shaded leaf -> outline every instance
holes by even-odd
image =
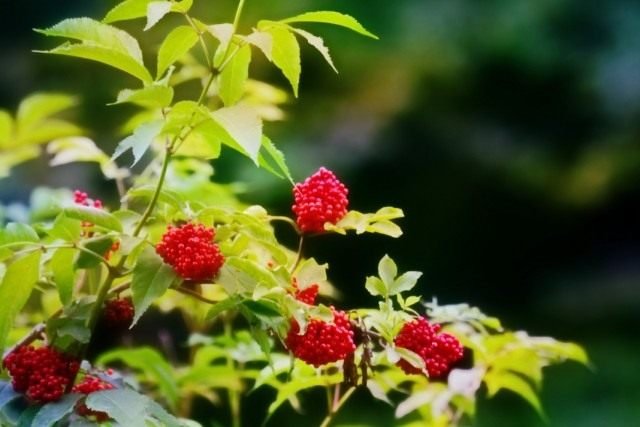
[[[45,427],[53,427],[55,424],[73,411],[76,404],[84,395],[74,393],[64,395],[59,401],[46,404],[40,408],[32,422],[32,426]]]

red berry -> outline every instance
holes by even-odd
[[[46,403],[59,400],[75,377],[79,368],[79,362],[74,358],[49,347],[34,348],[33,346],[21,346],[13,351],[4,359],[3,364],[12,378],[12,384],[15,391],[25,393],[28,399],[35,403]]]
[[[292,209],[296,216],[296,220],[299,227],[303,232],[324,232],[324,224],[327,222],[335,224],[346,215],[348,203],[348,191],[344,184],[337,179],[333,172],[321,167],[318,171],[309,177],[302,183],[297,183],[293,188],[295,202]]]
[[[334,317],[332,324],[316,319],[312,319],[307,326],[305,333],[301,335],[299,325],[294,319],[291,323],[291,327],[285,340],[286,347],[298,358],[312,365],[317,367],[344,359],[355,351],[355,345],[353,339],[354,333],[345,312],[335,310],[332,306]]]
[[[213,241],[216,231],[201,224],[187,223],[179,227],[169,226],[162,239],[156,246],[156,251],[166,263],[172,266],[176,273],[186,280],[201,282],[213,279],[218,273],[224,262],[224,258],[218,247]]]
[[[463,357],[463,348],[459,341],[452,335],[445,333],[440,333],[440,325],[430,323],[423,317],[419,317],[414,320],[404,324],[401,330],[394,340],[396,346],[408,349],[418,354],[424,360],[428,373],[431,378],[438,378],[442,377],[448,373],[452,365]],[[397,363],[407,374],[421,374],[420,370],[403,359]]]
[[[112,384],[92,375],[86,375],[81,382],[77,384],[72,388],[72,392],[88,395],[98,391],[110,390],[115,388]],[[95,417],[97,421],[102,422],[106,421],[110,418],[108,414],[100,411],[96,411],[89,409],[83,401],[82,401],[76,405],[76,412],[80,415],[86,417]]]
[[[319,291],[319,284],[312,284],[304,289],[299,289],[299,287],[296,279],[294,277],[293,282],[293,286],[295,290],[294,296],[297,300],[305,303],[309,305],[314,305],[317,296]]]
[[[127,329],[132,323],[134,316],[134,307],[131,298],[118,298],[109,300],[105,304],[103,315],[108,326],[117,330]]]

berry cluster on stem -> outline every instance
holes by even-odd
[[[293,189],[295,203],[292,208],[295,215],[297,224],[301,231],[305,233],[320,233],[325,231],[324,224],[329,223],[335,224],[346,215],[348,204],[348,188],[328,169],[322,167],[302,183],[297,183]]]

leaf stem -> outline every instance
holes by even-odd
[[[334,398],[334,403],[332,407],[327,415],[320,425],[320,427],[328,427],[334,419],[336,414],[339,410],[346,402],[351,396],[355,390],[355,387],[352,387],[345,392],[336,402]],[[336,398],[338,395],[336,392]]]
[[[219,301],[215,301],[205,297],[200,294],[199,293],[187,288],[182,287],[178,286],[180,287],[171,288],[174,290],[183,294],[188,295],[200,301],[213,305],[217,303]]]
[[[233,25],[233,32],[234,34],[237,30],[237,29],[242,12],[245,4],[245,0],[239,0],[239,1],[234,18]]]
[[[208,48],[203,37],[202,33],[193,20],[191,16],[186,13],[184,15],[187,21],[192,28],[198,33],[199,41],[203,51],[207,65],[209,69],[213,66],[211,56]]]

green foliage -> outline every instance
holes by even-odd
[[[308,12],[283,20],[259,20],[249,35],[237,32],[244,1],[240,1],[234,23],[204,23],[189,14],[193,1],[124,0],[109,11],[101,22],[90,18],[67,19],[38,33],[73,40],[46,52],[93,60],[128,73],[140,81],[139,86],[121,89],[112,105],[133,104],[137,110],[123,127],[125,136],[110,157],[78,127],[54,116],[77,104],[74,96],[37,93],[22,101],[15,116],[0,110],[0,178],[13,166],[40,154],[39,145],[46,143],[52,166],[81,162],[95,162],[106,179],[116,180],[122,203],[113,210],[70,203],[71,192],[36,189],[31,197],[30,224],[9,223],[0,230],[0,350],[15,342],[26,327],[35,327],[21,342],[28,344],[45,336],[49,345],[84,360],[89,347],[101,338],[95,334],[107,300],[123,295],[134,303],[133,329],[148,310],[179,311],[191,334],[188,343],[189,362],[181,364],[150,347],[115,348],[99,356],[96,368],[83,361],[81,376],[96,376],[113,387],[84,396],[68,393],[59,401],[43,405],[31,404],[8,383],[0,382],[0,421],[7,426],[86,426],[98,424],[78,410],[80,403],[109,417],[105,425],[142,426],[195,426],[193,420],[179,420],[162,408],[190,418],[192,401],[198,396],[216,405],[227,402],[234,425],[239,425],[241,394],[264,387],[273,389],[274,400],[264,409],[265,423],[286,403],[301,411],[308,389],[325,388],[329,405],[325,427],[358,386],[367,389],[374,398],[391,405],[403,425],[455,426],[473,417],[477,392],[484,383],[490,397],[503,390],[515,392],[543,414],[538,396],[545,366],[569,360],[589,364],[585,351],[576,344],[504,330],[499,320],[465,304],[440,306],[413,294],[422,272],[399,272],[396,262],[386,254],[378,263],[377,276],[368,276],[362,289],[380,300],[374,308],[354,308],[345,312],[358,338],[356,351],[345,359],[315,368],[287,353],[287,337],[294,321],[303,335],[314,321],[332,325],[335,316],[332,306],[303,302],[298,294],[318,285],[323,302],[340,294],[329,281],[328,265],[304,254],[314,236],[302,234],[293,218],[272,215],[262,206],[248,206],[238,200],[238,184],[216,184],[211,161],[223,155],[223,146],[241,153],[257,166],[281,178],[294,182],[284,155],[264,131],[264,123],[282,117],[279,106],[288,99],[284,91],[251,78],[250,65],[255,47],[284,74],[297,98],[302,70],[299,36],[318,51],[333,70],[337,70],[323,39],[296,26],[313,22],[339,26],[368,37],[377,38],[351,16],[331,11]],[[215,229],[215,241],[225,261],[218,275],[202,283],[185,282],[154,250],[169,225],[196,222]],[[423,356],[395,344],[395,339],[405,323],[425,314],[473,353],[473,367],[453,369],[444,383],[431,380]],[[397,238],[403,233],[396,221],[405,215],[401,209],[385,206],[372,214],[351,210],[339,222],[324,224],[326,233],[375,233]],[[169,13],[181,14],[187,24],[170,28],[158,47],[155,80],[145,65],[137,38],[111,24],[134,19],[146,19],[143,31],[153,29]],[[272,223],[279,221],[289,225],[298,238],[297,251],[282,244]],[[196,100],[185,99],[178,85],[191,80],[201,81],[201,92]],[[113,162],[129,151],[143,171],[138,174]],[[398,364],[404,361],[425,375],[407,375]],[[118,365],[119,373],[103,370]]]

